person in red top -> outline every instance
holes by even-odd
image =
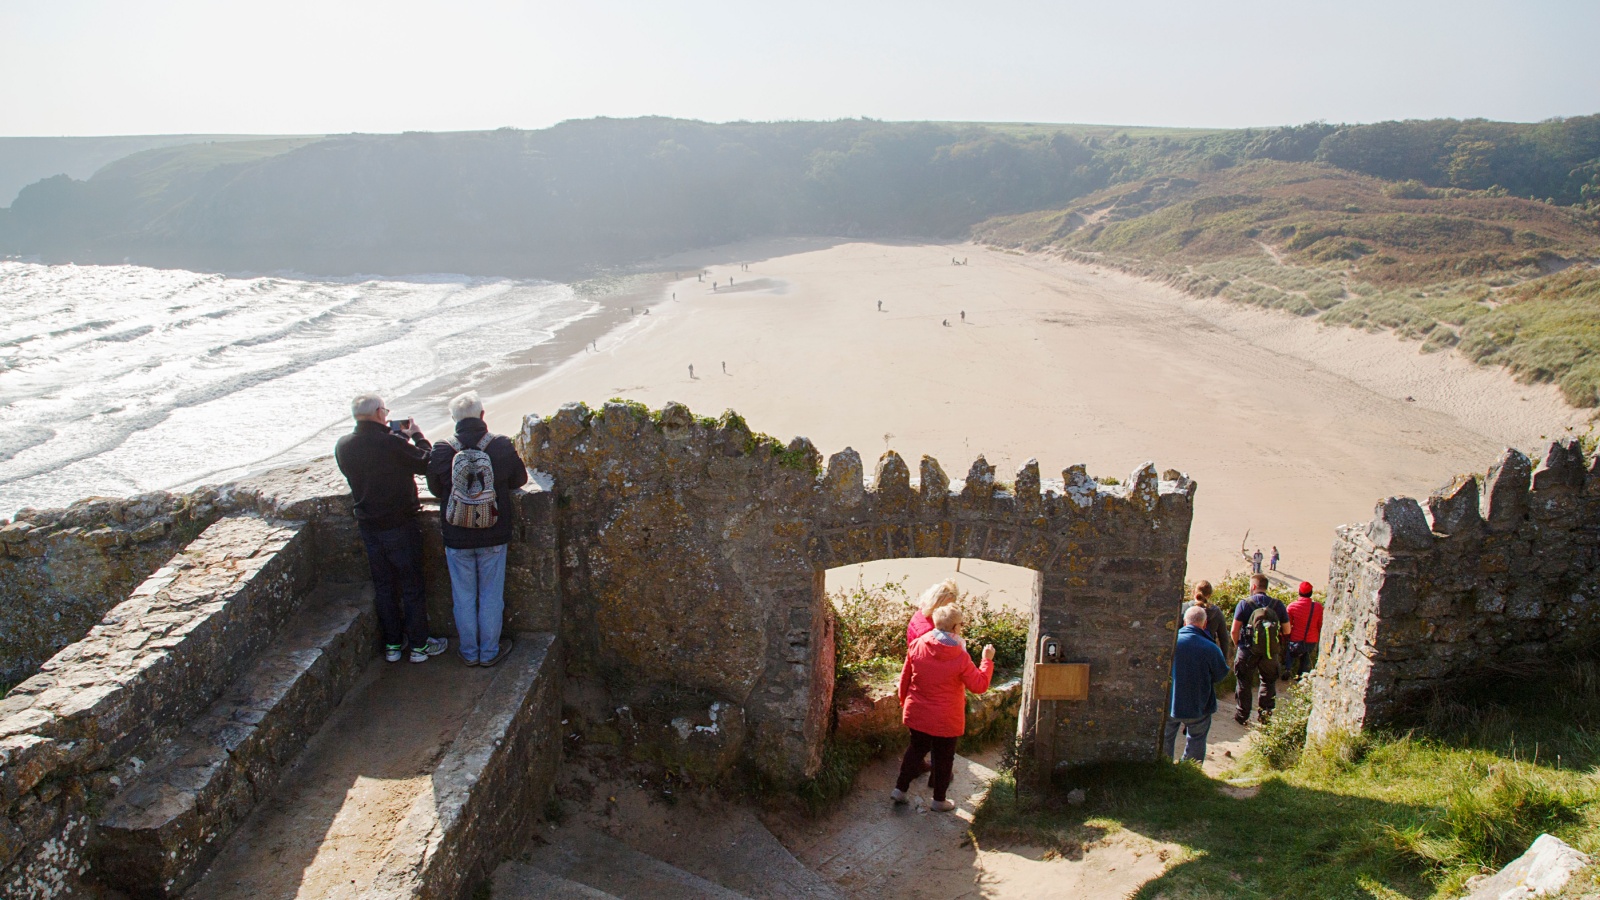
[[[1323,605],[1312,599],[1313,587],[1309,582],[1303,582],[1299,585],[1298,598],[1287,606],[1289,621],[1286,649],[1286,661],[1283,674],[1284,679],[1295,679],[1308,672],[1315,666],[1319,651],[1320,631],[1323,619]]]
[[[907,631],[907,643],[908,647],[923,635],[933,630],[935,626],[932,617],[934,609],[954,603],[958,598],[958,589],[954,581],[948,579],[927,588],[918,599],[917,610],[908,622]]]
[[[932,619],[935,627],[910,645],[897,689],[903,712],[903,721],[910,731],[910,744],[905,753],[892,798],[896,804],[906,802],[911,781],[921,774],[923,757],[932,752],[932,810],[951,811],[957,805],[945,797],[951,782],[956,743],[965,730],[966,691],[980,694],[988,690],[993,673],[994,645],[985,645],[981,667],[974,664],[960,635],[964,617],[957,607],[946,605],[934,609]]]

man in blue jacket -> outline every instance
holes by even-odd
[[[1177,735],[1180,727],[1187,731],[1183,759],[1203,763],[1205,758],[1206,740],[1212,717],[1218,706],[1214,685],[1225,679],[1229,669],[1221,651],[1205,630],[1206,610],[1192,606],[1184,613],[1184,625],[1179,631],[1173,660],[1171,705],[1164,733],[1163,747],[1167,760],[1173,757]]]

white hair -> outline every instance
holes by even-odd
[[[453,420],[459,422],[468,418],[481,418],[483,414],[483,405],[476,391],[469,391],[452,399],[449,404],[449,410]]]
[[[920,595],[917,604],[918,608],[926,615],[931,617],[935,609],[953,602],[958,598],[958,588],[954,580],[948,579],[931,586]]]
[[[964,616],[960,608],[952,605],[944,605],[933,610],[932,617],[935,627],[942,631],[952,631],[964,623]]]
[[[1190,626],[1204,626],[1207,619],[1207,610],[1198,606],[1192,606],[1184,613],[1184,624]]]
[[[351,411],[353,418],[360,418],[372,415],[384,406],[384,400],[379,394],[372,392],[367,392],[356,395],[351,402]]]

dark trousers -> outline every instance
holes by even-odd
[[[375,595],[376,608],[383,641],[387,647],[406,646],[418,649],[427,643],[428,637],[422,563],[422,542],[419,526],[413,521],[399,528],[377,531],[361,526],[361,533],[366,548]]]
[[[1234,672],[1237,678],[1236,699],[1238,707],[1237,720],[1248,720],[1252,707],[1252,699],[1259,685],[1259,711],[1263,721],[1270,716],[1275,707],[1275,700],[1280,667],[1275,660],[1250,661],[1242,652],[1235,660]]]
[[[945,801],[947,790],[952,780],[953,765],[958,737],[938,737],[910,728],[910,743],[904,755],[896,786],[901,791],[906,791],[921,772],[922,761],[931,751],[932,757],[931,783],[934,801]]]
[[[1309,642],[1291,641],[1286,644],[1287,658],[1284,667],[1284,678],[1289,679],[1296,679],[1312,670],[1316,664],[1319,647],[1317,642]]]

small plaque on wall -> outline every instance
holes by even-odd
[[[1089,683],[1089,664],[1064,664],[1042,663],[1035,665],[1034,695],[1036,700],[1057,700],[1080,701],[1087,699]]]

